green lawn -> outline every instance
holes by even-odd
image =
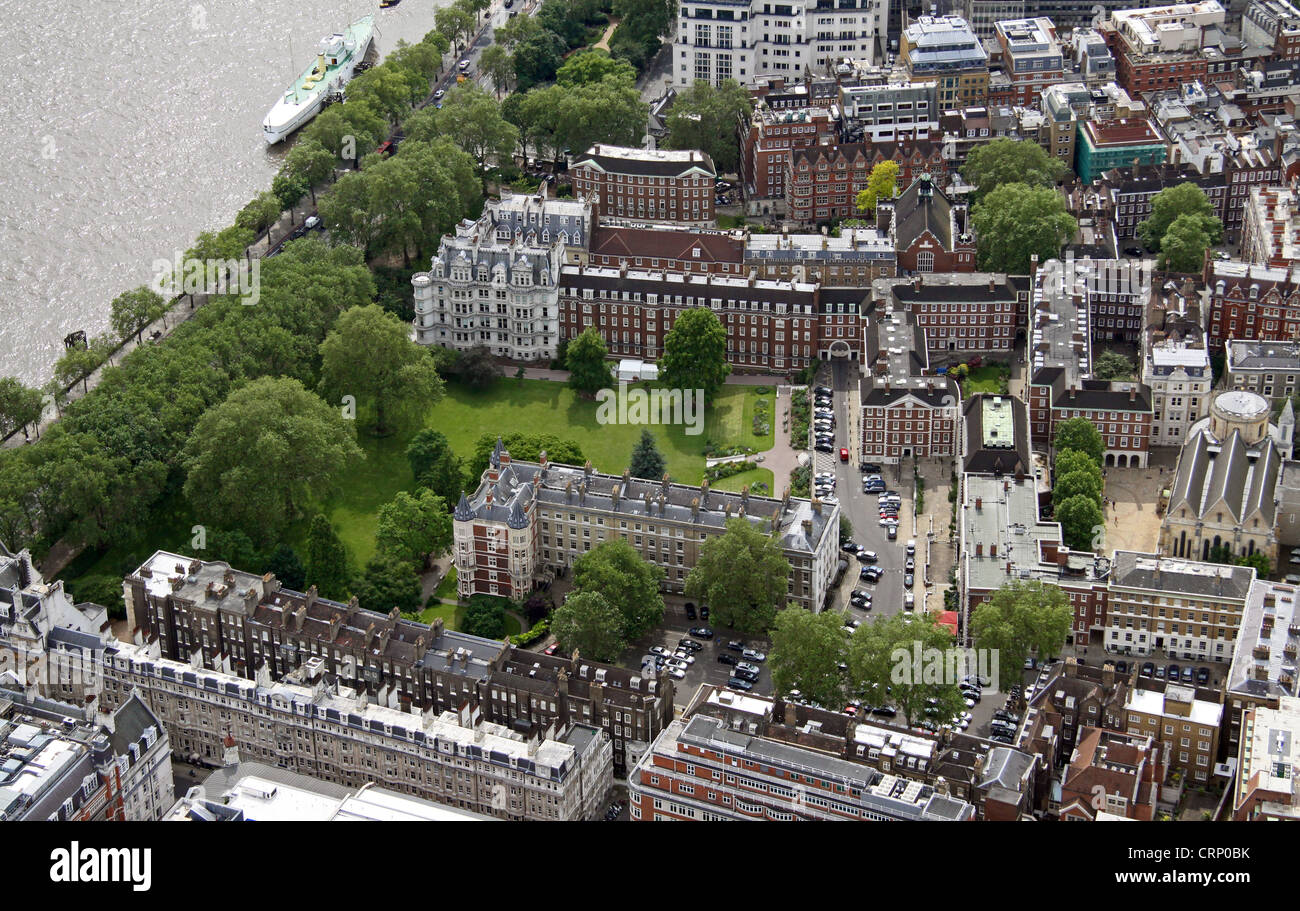
[[[969,375],[964,381],[960,381],[964,393],[969,396],[978,393],[1000,394],[1001,390],[1000,378],[1010,376],[1010,368],[999,366],[983,366],[970,371]]]
[[[708,439],[724,445],[747,445],[761,451],[772,447],[774,440],[772,433],[757,438],[752,432],[753,403],[758,397],[749,386],[728,386],[718,393],[706,414],[703,433],[688,435],[682,425],[601,425],[596,420],[598,402],[580,398],[564,384],[542,380],[502,379],[486,390],[475,390],[449,382],[446,397],[433,409],[426,424],[446,435],[454,451],[468,462],[478,437],[485,433],[504,434],[515,432],[552,435],[574,440],[599,471],[622,473],[644,426],[655,435],[671,476],[682,482],[696,484],[703,480],[704,448]]]
[[[761,467],[725,478],[711,484],[711,489],[739,492],[744,485],[748,484],[752,487],[757,482],[765,483],[767,487],[765,492],[750,491],[765,496],[773,496],[773,490],[774,476],[771,470]]]
[[[447,575],[441,580],[435,591],[434,596],[437,598],[453,598],[457,597],[457,571],[454,566],[449,568]]]

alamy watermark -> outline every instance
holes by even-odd
[[[165,296],[172,297],[179,295],[225,295],[240,296],[244,305],[255,305],[260,298],[260,259],[255,257],[234,259],[202,259],[186,256],[178,251],[172,259],[158,259],[153,262],[153,287]]]
[[[999,678],[999,650],[992,649],[952,647],[944,649],[923,646],[921,641],[915,640],[910,650],[904,646],[896,647],[891,654],[891,683],[895,685],[956,685],[977,676],[979,688],[992,691]]]
[[[1153,282],[1153,261],[1149,259],[1076,259],[1071,251],[1067,251],[1065,259],[1050,259],[1039,269],[1039,277],[1045,294],[1060,296],[1077,294],[1089,297],[1097,295],[1136,296],[1145,301],[1150,295]]]
[[[695,436],[704,431],[704,390],[628,388],[628,383],[620,382],[616,390],[612,388],[601,389],[596,394],[597,405],[596,422],[601,425],[622,424],[645,424],[684,425],[686,435]]]

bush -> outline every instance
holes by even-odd
[[[88,602],[98,604],[107,608],[111,619],[117,620],[126,619],[126,613],[122,578],[108,575],[91,575],[69,583],[66,591],[74,603]]]
[[[487,595],[474,595],[470,599],[461,624],[461,631],[471,635],[492,639],[502,639],[505,634],[505,610],[513,605],[508,599]]]
[[[747,461],[725,463],[706,469],[705,476],[711,482],[719,480],[752,470],[757,467],[756,463],[746,460]]]
[[[549,635],[550,625],[549,616],[535,624],[528,630],[520,634],[509,637],[509,641],[516,646],[525,646],[544,638]]]

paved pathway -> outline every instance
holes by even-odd
[[[597,49],[603,49],[609,52],[609,41],[614,31],[621,20],[617,19],[611,17],[609,25],[603,34],[599,42],[593,46]]]

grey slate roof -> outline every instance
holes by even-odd
[[[1171,492],[1169,513],[1185,508],[1196,517],[1202,517],[1221,503],[1238,525],[1257,512],[1271,527],[1276,515],[1275,495],[1282,461],[1274,441],[1269,437],[1254,452],[1246,446],[1237,430],[1221,445],[1215,445],[1206,432],[1198,433],[1183,446]]]
[[[1214,564],[1175,558],[1158,558],[1158,573],[1157,558],[1152,555],[1128,551],[1116,551],[1113,560],[1110,584],[1114,587],[1144,588],[1173,594],[1184,593],[1202,596],[1214,594],[1241,600],[1245,600],[1256,571],[1251,567]]]

